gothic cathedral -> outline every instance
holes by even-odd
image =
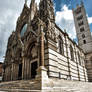
[[[55,78],[68,80],[87,81],[92,81],[92,56],[92,42],[88,24],[86,17],[85,11],[83,5],[77,7],[77,9],[73,10],[75,22],[76,30],[78,38],[79,45],[78,45],[73,41],[71,40],[66,32],[61,30],[56,24],[55,21],[55,17],[52,0],[40,0],[39,6],[39,10],[37,7],[37,3],[36,5],[35,0],[31,0],[31,2],[30,7],[27,6],[27,2],[25,2],[22,12],[17,20],[16,29],[11,35],[8,40],[8,42],[6,54],[4,64],[4,71],[3,75],[4,81],[10,81],[27,79],[31,80],[32,79],[36,79],[39,74],[39,67],[43,66],[45,67],[41,70],[46,70],[47,76],[49,78]],[[85,66],[86,63],[86,68]],[[46,73],[41,73],[44,74]]]

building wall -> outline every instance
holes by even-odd
[[[92,82],[92,53],[90,53],[86,55],[86,59],[85,62],[87,71],[88,77],[88,81],[91,82]]]
[[[77,46],[74,42],[73,44],[73,40],[72,42],[67,35],[66,37],[63,32],[60,30],[56,28],[57,33],[58,37],[60,34],[62,38],[64,43],[63,45],[64,49],[64,55],[60,54],[59,51],[58,43],[53,42],[53,41],[50,40],[52,39],[48,39],[48,44],[51,44],[49,45],[48,45],[48,49],[45,50],[45,65],[48,66],[48,72],[50,73],[48,73],[50,77],[54,77],[58,78],[69,79],[76,80],[85,81],[89,80],[87,78],[87,72],[85,68],[85,64],[84,62],[85,56],[82,50],[78,47]],[[70,44],[72,45],[74,52],[73,51],[74,57],[74,61],[71,60],[70,49]],[[79,52],[81,59],[80,57],[80,62],[82,63],[79,63],[77,52]],[[58,42],[58,38],[57,41]]]
[[[2,77],[3,69],[3,63],[0,63],[0,81],[2,81]]]

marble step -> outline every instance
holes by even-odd
[[[92,92],[92,83],[85,82],[71,81],[63,80],[57,79],[59,80],[53,79],[53,81],[54,85],[52,89],[54,90],[50,91],[52,90],[45,90],[43,91],[37,90],[39,92]],[[32,81],[34,80],[30,81],[32,80],[21,80],[23,81],[18,81],[8,82],[0,83],[0,91],[13,90],[14,90],[14,91],[10,91],[10,92],[14,92],[15,91],[18,92],[21,90],[24,90],[25,92],[29,91],[30,92],[36,92],[36,90],[37,86],[39,89],[40,87],[39,83],[38,85],[39,81],[34,81],[36,80]],[[30,91],[30,90],[34,90],[35,91]],[[16,91],[17,90],[19,91]]]

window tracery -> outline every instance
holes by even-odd
[[[25,33],[27,29],[27,24],[25,24],[22,29],[20,34],[22,38],[23,35],[24,36]]]
[[[73,48],[70,44],[70,50],[71,60],[74,61],[74,53]]]
[[[59,37],[59,53],[63,55],[64,55],[64,52],[63,41],[60,35]]]

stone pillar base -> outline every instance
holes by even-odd
[[[51,82],[50,78],[49,80],[47,73],[47,69],[43,66],[40,66],[37,70],[37,73],[36,80],[40,81],[40,85],[41,89],[40,87],[41,90],[50,88],[51,84],[50,86]]]
[[[37,70],[36,80],[37,79],[48,79],[47,70],[44,66],[40,66]]]

